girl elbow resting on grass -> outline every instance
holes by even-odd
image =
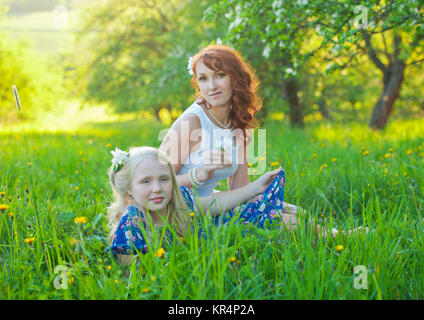
[[[147,242],[151,235],[149,220],[155,226],[173,225],[178,236],[184,236],[188,228],[188,219],[192,211],[200,211],[201,207],[208,208],[216,223],[225,223],[231,220],[236,213],[233,209],[237,210],[240,215],[239,219],[245,223],[251,223],[263,228],[266,221],[279,223],[289,229],[296,229],[297,218],[296,214],[283,214],[283,203],[285,176],[281,168],[266,173],[255,181],[237,189],[215,193],[206,197],[195,198],[193,190],[183,186],[178,186],[176,176],[170,160],[156,148],[148,147],[131,148],[128,153],[116,148],[109,173],[110,180],[115,200],[108,209],[108,225],[111,231],[109,236],[110,246],[107,250],[124,265],[131,264],[131,257],[139,251],[145,254],[148,250]],[[311,222],[315,230],[325,237],[327,233],[326,229]],[[339,232],[333,228],[331,235],[335,236]],[[256,196],[258,200],[247,202]],[[223,217],[219,218],[223,211]]]

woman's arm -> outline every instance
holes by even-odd
[[[201,128],[200,120],[196,114],[187,114],[175,121],[169,130],[159,148],[159,150],[163,152],[168,156],[175,171],[178,185],[182,185],[191,188],[192,186],[188,173],[178,175],[178,173],[191,152],[195,152],[200,146],[201,135],[196,141],[192,135],[195,130],[200,130]],[[206,180],[203,173],[198,170],[196,173],[200,182]]]
[[[206,197],[199,197],[195,204],[198,210],[201,206],[205,211],[210,206],[210,212],[212,216],[218,215],[222,212],[225,212],[250,199],[264,192],[268,186],[282,169],[280,168],[273,171],[269,171],[256,180],[242,187],[232,190],[214,193],[210,196]]]

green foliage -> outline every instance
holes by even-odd
[[[189,75],[186,69],[188,58],[198,50],[202,40],[207,42],[216,39],[218,32],[212,23],[205,24],[202,20],[202,12],[210,3],[206,1],[188,1],[164,0],[147,3],[125,0],[118,3],[114,1],[103,1],[84,10],[83,30],[95,29],[99,32],[94,34],[84,33],[78,40],[79,47],[83,48],[70,57],[70,65],[74,65],[76,78],[82,81],[85,97],[100,102],[109,102],[117,111],[156,110],[169,105],[173,108],[181,109],[186,108],[193,98]]]
[[[57,99],[63,94],[61,70],[55,61],[49,60],[30,50],[25,42],[4,37],[0,33],[0,72],[1,76],[0,85],[0,116],[1,122],[16,120],[18,117],[35,119],[38,113],[53,108],[56,104]],[[21,112],[18,111],[12,90],[13,84],[17,87],[19,94],[21,106]]]

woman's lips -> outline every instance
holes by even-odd
[[[164,197],[158,197],[150,199],[150,201],[154,202],[155,203],[161,203],[164,199]]]
[[[217,93],[209,95],[212,97],[216,97],[222,94],[222,92],[219,92]]]

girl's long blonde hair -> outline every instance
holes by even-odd
[[[182,237],[187,230],[188,209],[184,201],[177,182],[175,173],[169,158],[163,153],[157,149],[152,147],[143,146],[130,148],[129,153],[129,157],[125,164],[115,173],[112,166],[108,169],[109,179],[113,191],[114,201],[107,209],[108,226],[110,231],[109,238],[111,244],[114,234],[119,224],[124,209],[129,205],[128,192],[135,169],[141,160],[148,158],[157,160],[167,165],[170,172],[172,183],[172,194],[169,205],[169,215],[168,222],[176,227],[177,233]],[[142,213],[146,215],[147,211]],[[148,228],[149,223],[146,224]],[[137,206],[140,210],[141,208]]]

